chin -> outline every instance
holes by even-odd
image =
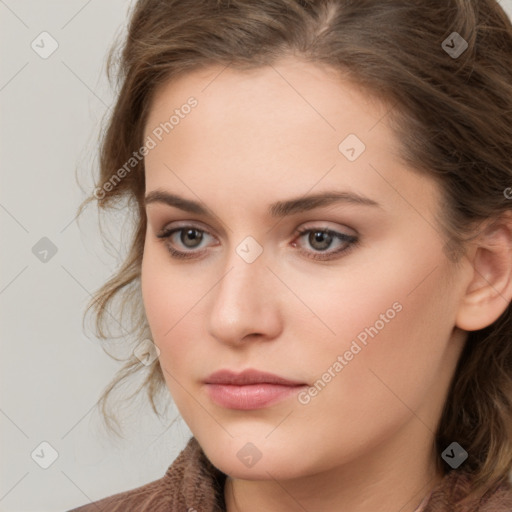
[[[210,437],[204,443],[198,438],[204,452],[213,465],[233,478],[248,480],[290,479],[302,476],[307,472],[307,464],[302,455],[300,450],[289,445],[286,450],[281,443],[276,447],[268,440],[256,440],[252,442],[248,440],[249,436],[229,438],[229,441],[223,443]]]

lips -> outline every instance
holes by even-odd
[[[274,404],[292,396],[308,384],[302,382],[288,379],[269,373],[250,369],[238,374],[229,370],[218,371],[209,376],[204,382],[207,394],[212,401],[223,408],[242,410],[260,409]]]
[[[248,369],[238,374],[229,370],[222,370],[215,372],[208,377],[205,381],[206,384],[220,384],[240,386],[246,385],[266,383],[269,384],[276,384],[284,386],[296,386],[307,385],[303,382],[286,379],[277,375],[252,369]]]

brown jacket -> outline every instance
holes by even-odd
[[[212,465],[203,452],[196,439],[192,437],[185,448],[167,470],[162,478],[134,489],[116,494],[74,509],[69,512],[225,512],[224,491],[223,492],[226,475]],[[451,470],[433,491],[422,512],[512,512],[512,484],[505,482],[492,492],[486,494],[484,498],[462,509],[452,506],[455,500],[468,494],[468,476],[461,471]]]

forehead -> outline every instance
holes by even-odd
[[[329,67],[304,61],[293,57],[287,57],[270,66],[242,70],[231,66],[213,65],[181,75],[160,85],[154,94],[146,129],[160,122],[162,117],[183,105],[192,95],[200,101],[201,118],[213,115],[221,116],[229,123],[228,114],[260,111],[262,124],[271,123],[274,117],[288,115],[290,120],[299,121],[301,117],[309,123],[333,132],[342,124],[362,133],[372,128],[389,110],[389,105],[363,89],[358,83],[349,79],[349,74]]]
[[[329,68],[289,58],[274,65],[250,70],[239,70],[224,66],[213,66],[185,74],[177,79],[162,84],[156,92],[146,123],[145,137],[153,136],[154,130],[160,128],[162,139],[146,157],[146,177],[147,189],[167,186],[186,191],[181,175],[193,190],[217,191],[220,182],[225,191],[270,198],[269,194],[281,199],[284,188],[288,197],[303,194],[312,187],[350,189],[379,197],[379,203],[425,202],[424,207],[437,198],[433,184],[426,177],[405,168],[399,160],[399,141],[386,123],[386,116],[392,107],[364,90],[347,75]],[[197,106],[183,108],[193,97]],[[282,189],[278,197],[273,191]],[[174,119],[171,127],[169,121],[174,114]]]
[[[375,152],[384,149],[388,155],[396,148],[397,142],[382,121],[390,107],[364,91],[340,72],[292,58],[286,58],[271,66],[247,70],[238,70],[228,66],[214,66],[188,73],[162,85],[156,90],[145,127],[146,137],[156,130],[163,139],[156,151],[152,151],[148,161],[160,154],[164,146],[168,156],[194,158],[209,150],[210,158],[222,157],[224,167],[229,165],[229,159],[234,159],[233,165],[241,165],[239,160],[251,158],[252,164],[267,163],[270,156],[274,159],[286,158],[292,166],[305,160],[309,163],[339,159],[339,144],[352,134],[351,141],[360,140],[359,151],[365,146]],[[193,97],[197,105],[192,109],[186,104]]]

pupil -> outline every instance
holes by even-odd
[[[187,246],[194,246],[194,244],[190,245],[187,243],[187,239],[194,241],[195,239],[199,244],[202,239],[202,234],[200,234],[198,230],[194,229],[190,229],[186,231],[186,238],[184,241],[183,238],[183,234],[182,237],[182,242]]]
[[[314,242],[312,244],[314,247],[316,242],[323,242],[319,248],[317,245],[317,249],[322,250],[328,249],[332,236],[325,232],[316,231],[318,232],[315,232],[311,233],[310,238],[310,242]],[[324,241],[327,240],[327,243]],[[312,234],[312,239],[311,237]]]

